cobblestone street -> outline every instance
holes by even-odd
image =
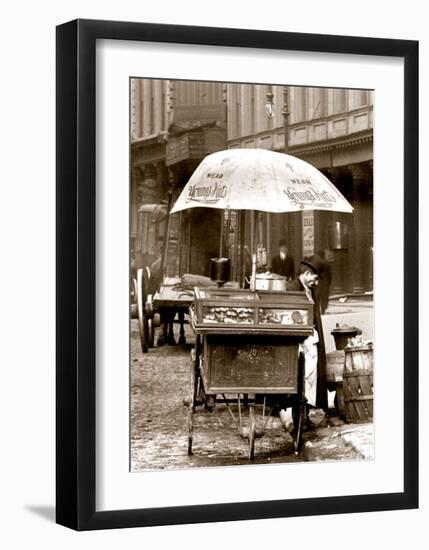
[[[241,438],[238,432],[238,420],[234,421],[226,406],[221,404],[216,406],[215,411],[211,413],[201,407],[197,409],[194,418],[194,433],[193,456],[187,456],[187,408],[182,402],[190,394],[190,366],[189,357],[193,337],[187,334],[188,346],[173,346],[155,347],[144,355],[140,353],[137,326],[133,325],[132,335],[131,416],[132,427],[131,434],[131,463],[133,472],[148,469],[181,468],[243,464],[249,464],[247,456],[248,447],[247,440]],[[254,463],[303,460],[293,454],[293,441],[283,429],[279,419],[272,417],[267,424],[266,435],[256,441]]]
[[[187,455],[187,418],[188,408],[182,403],[190,394],[190,352],[193,342],[192,334],[187,329],[188,346],[173,346],[155,347],[146,354],[141,354],[137,323],[132,321],[131,363],[131,470],[136,471],[248,464],[248,441],[240,436],[238,428],[237,407],[231,407],[231,411],[223,404],[217,404],[213,413],[201,407],[197,408],[194,417],[193,455]],[[268,419],[264,436],[256,439],[254,463],[280,463],[310,460],[353,459],[372,458],[372,424],[360,425],[329,425],[312,432],[305,432],[302,453],[298,456],[294,454],[293,441],[276,416]]]

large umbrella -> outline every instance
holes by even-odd
[[[353,209],[351,205],[329,180],[318,170],[310,164],[296,157],[263,149],[230,149],[211,154],[204,158],[185,186],[171,211],[173,213],[190,208],[201,207],[240,210],[257,210],[269,212],[292,212],[304,210],[322,210],[352,213]]]

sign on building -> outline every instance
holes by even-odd
[[[314,211],[310,210],[308,211],[302,211],[302,218],[303,252],[304,257],[314,255]]]

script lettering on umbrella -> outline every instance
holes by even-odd
[[[283,191],[288,197],[295,205],[301,205],[310,204],[313,206],[331,208],[336,202],[336,198],[327,191],[322,191],[318,192],[313,189],[307,189],[302,191],[298,191],[293,188],[288,187],[287,190]]]
[[[222,185],[217,181],[208,185],[193,185],[189,186],[189,191],[188,196],[186,199],[186,203],[193,201],[199,202],[205,204],[214,204],[220,200],[225,198],[227,193],[227,186]]]

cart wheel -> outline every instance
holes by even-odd
[[[249,460],[253,460],[254,458],[255,437],[256,429],[256,422],[254,408],[254,404],[250,404],[249,407]]]
[[[196,367],[196,355],[195,350],[192,350],[190,356],[190,398],[188,406],[188,455],[192,455],[193,431],[193,417],[195,404],[196,386],[196,377],[195,373]]]
[[[135,303],[136,303],[137,299],[137,281],[134,277],[133,279],[133,298],[132,302]]]
[[[203,381],[201,374],[201,370],[202,356],[201,352],[202,350],[202,346],[201,337],[197,334],[195,344],[195,349],[193,350],[195,363],[194,364],[195,387],[194,400],[194,405],[204,405],[207,409],[208,401],[208,397],[205,392]]]
[[[295,398],[295,402],[292,408],[292,412],[294,425],[294,439],[295,455],[300,453],[302,442],[302,435],[305,417],[307,402],[305,395],[304,370],[304,358],[303,354],[300,354],[298,368],[299,372],[298,377],[298,392]]]
[[[148,294],[150,271],[148,268],[140,268],[137,272],[137,308],[139,327],[139,332],[142,352],[147,354],[149,345],[149,325],[145,310],[145,306]]]
[[[295,454],[299,454],[301,448],[302,442],[302,436],[304,420],[305,415],[306,401],[302,398],[293,408],[294,436],[295,434],[294,440]]]
[[[188,455],[192,455],[193,454],[192,450],[193,438],[193,407],[190,403],[188,411]]]
[[[148,349],[149,348],[153,348],[154,346],[154,327],[153,320],[146,315],[144,315],[144,326],[147,344]]]

